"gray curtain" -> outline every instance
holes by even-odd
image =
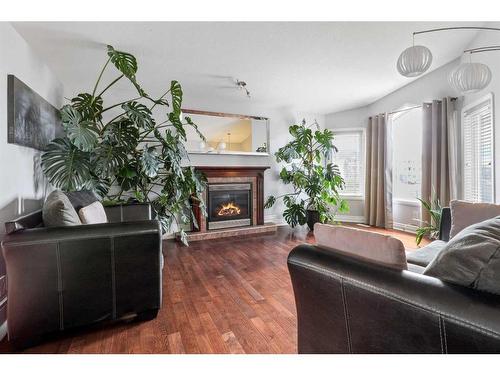
[[[386,190],[386,162],[387,158],[386,143],[387,126],[385,113],[369,118],[366,136],[366,156],[365,197],[365,220],[367,224],[379,227],[385,227],[387,223]]]
[[[430,200],[438,198],[442,206],[448,206],[450,199],[457,197],[458,157],[457,149],[458,145],[457,122],[454,101],[452,98],[445,98],[442,100],[435,100],[430,103],[424,103],[423,108],[423,116],[422,159],[422,186],[421,197],[425,200]],[[422,220],[430,222],[430,216],[426,210],[422,208]]]

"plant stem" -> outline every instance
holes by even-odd
[[[99,83],[102,77],[105,70],[111,59],[111,57],[109,57],[101,71],[96,82],[92,93],[92,97],[94,97]]]
[[[102,96],[107,90],[117,82],[123,77],[125,76],[122,74],[105,87],[98,95],[98,97]]]
[[[171,90],[170,88],[168,91],[166,91],[162,96],[161,95],[159,99],[157,99],[158,101],[164,98]],[[155,102],[150,109],[151,110],[158,104]]]
[[[109,110],[118,106],[120,106],[129,102],[135,101],[141,99],[141,97],[136,97],[138,98],[135,98],[121,102],[111,106],[104,108],[101,112],[101,114]]]

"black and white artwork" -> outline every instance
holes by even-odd
[[[13,75],[8,75],[8,143],[12,143],[40,150],[44,150],[47,144],[53,139],[62,135],[62,128],[58,110],[19,79]]]

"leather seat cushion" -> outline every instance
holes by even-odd
[[[446,241],[436,240],[420,249],[412,251],[406,251],[406,258],[408,263],[414,264],[419,266],[426,267],[436,256],[443,248],[446,244]]]

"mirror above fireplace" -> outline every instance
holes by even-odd
[[[237,155],[269,156],[269,119],[264,117],[212,112],[186,109],[182,109],[183,114],[190,117],[197,126],[201,133],[206,137],[206,142],[201,139],[194,129],[188,128],[186,147],[188,153],[195,154],[214,154]]]

